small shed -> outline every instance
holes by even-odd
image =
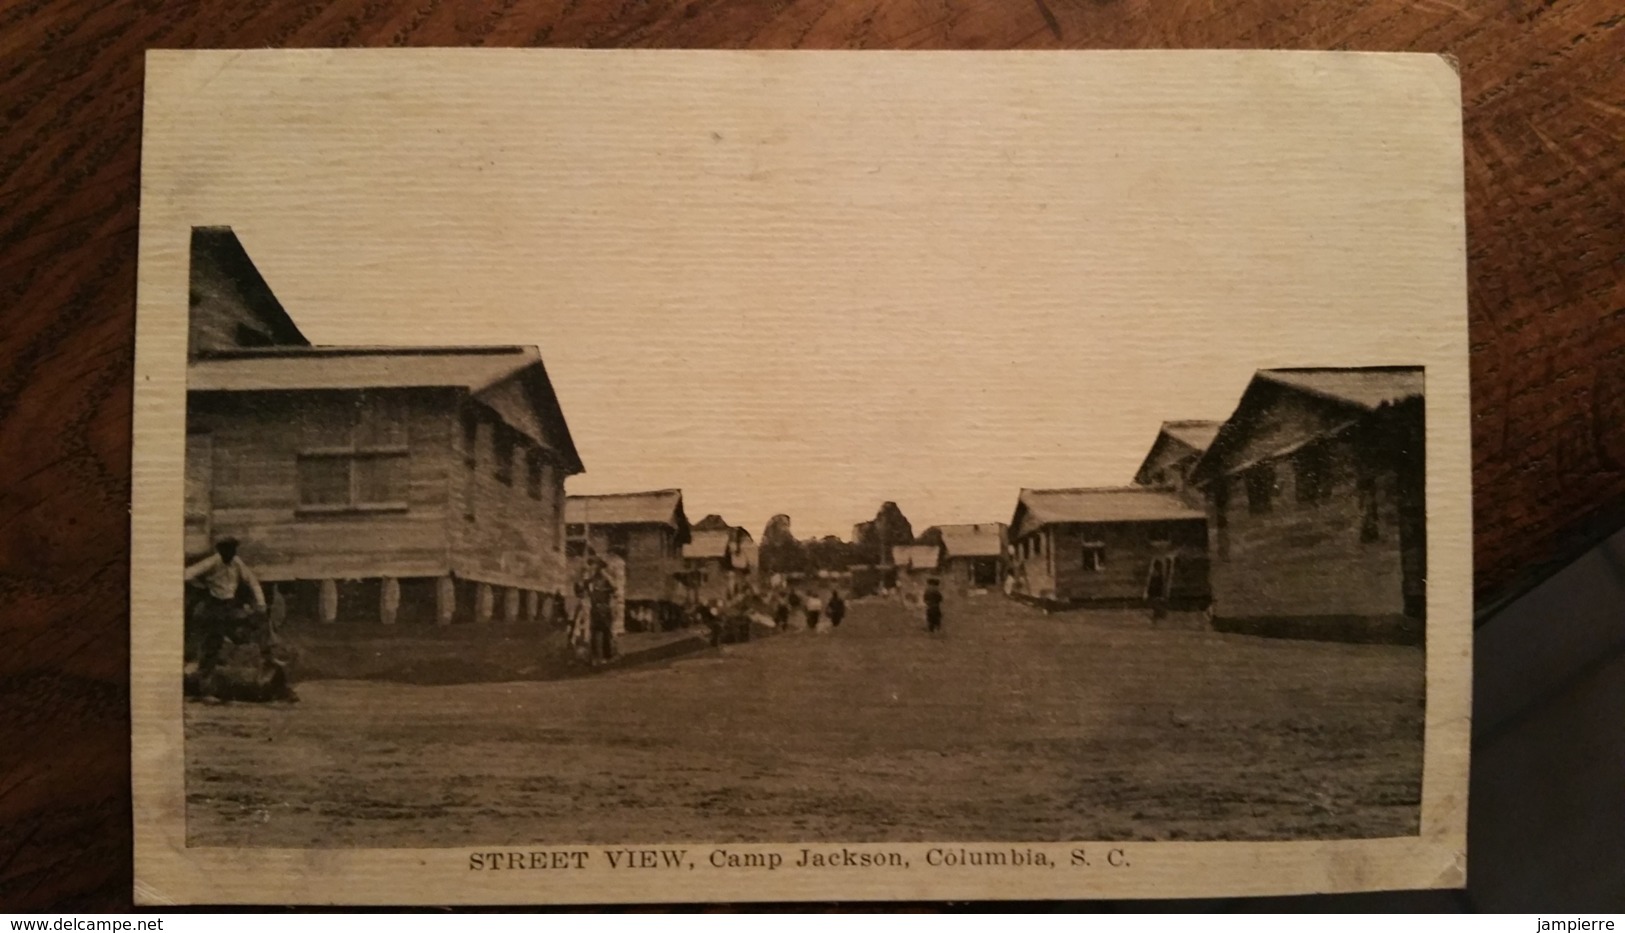
[[[1022,489],[1010,523],[1012,595],[1044,604],[1126,608],[1164,604],[1175,609],[1200,609],[1209,599],[1206,516],[1169,491],[1133,486],[1089,488]]]
[[[680,624],[682,606],[688,597],[682,577],[684,566],[683,548],[693,540],[680,489],[665,489],[642,492],[568,496],[565,505],[566,553],[574,575],[582,574],[590,557],[613,554],[626,561],[625,593],[627,628],[634,631],[670,628]]]
[[[1008,534],[1008,526],[1001,522],[942,525],[928,529],[922,537],[938,537],[942,545],[941,571],[944,585],[965,592],[997,588],[1003,583]]]
[[[889,552],[896,577],[896,589],[907,598],[917,598],[924,590],[929,579],[940,578],[942,549],[935,545],[893,545]]]
[[[755,570],[755,543],[747,529],[733,526],[717,527],[713,524],[705,530],[692,530],[690,542],[682,547],[684,581],[691,601],[706,603],[724,599],[748,585]]]

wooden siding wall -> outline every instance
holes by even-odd
[[[1013,529],[1011,541],[1016,545],[1016,552],[1012,560],[1011,571],[1018,581],[1018,591],[1035,598],[1046,599],[1055,599],[1055,583],[1050,568],[1050,559],[1052,536],[1048,527],[1030,535],[1016,536],[1020,529]],[[1032,541],[1042,541],[1042,552],[1035,554],[1030,551]],[[1022,542],[1023,537],[1029,542],[1024,556]],[[1023,518],[1021,525],[1026,526],[1031,519]]]
[[[1404,611],[1399,535],[1398,474],[1391,462],[1373,470],[1378,508],[1378,539],[1371,542],[1362,541],[1362,517],[1355,443],[1347,438],[1329,442],[1327,459],[1329,488],[1324,498],[1315,502],[1297,502],[1296,476],[1290,457],[1275,464],[1276,487],[1269,513],[1250,513],[1245,481],[1239,474],[1222,479],[1229,484],[1227,516],[1222,527],[1209,495],[1209,520],[1212,544],[1213,615],[1239,619],[1275,616],[1397,616]]]
[[[311,438],[350,418],[359,394],[345,391],[297,392],[192,393],[188,399],[188,444],[201,442],[197,431],[205,431],[213,450],[209,495],[212,535],[239,537],[243,557],[264,580],[428,576],[447,572],[446,473],[452,455],[452,420],[448,411],[449,393],[426,390],[394,390],[407,415],[408,481],[405,511],[310,514],[299,511],[298,452],[313,445]]]
[[[1328,435],[1342,427],[1361,418],[1359,411],[1311,399],[1298,392],[1276,388],[1271,396],[1261,403],[1251,417],[1245,438],[1241,445],[1224,453],[1220,467],[1227,471],[1274,452],[1311,439]]]
[[[996,569],[994,582],[985,586],[990,589],[996,588],[1002,583],[1004,572],[1003,563],[997,557],[950,557],[945,559],[941,578],[945,587],[952,587],[961,591],[978,588],[975,583],[975,568],[979,562],[986,561],[994,562]]]
[[[1169,438],[1159,445],[1154,457],[1149,458],[1141,474],[1148,486],[1180,489],[1184,487],[1186,474],[1198,455],[1194,449],[1180,441]]]
[[[1182,574],[1200,573],[1207,556],[1206,522],[1199,519],[1182,521],[1052,525],[1050,529],[1055,548],[1052,564],[1055,570],[1054,598],[1065,601],[1139,602],[1145,600],[1152,559],[1171,556],[1176,557],[1175,583],[1182,591],[1186,589]],[[1083,549],[1086,542],[1105,544],[1105,560],[1101,570],[1085,570]]]
[[[586,539],[591,549],[599,554],[608,554],[611,529],[621,529],[627,533],[625,598],[630,601],[650,601],[681,602],[681,587],[673,575],[684,570],[684,562],[679,549],[670,544],[677,534],[670,527],[662,525],[622,525],[616,526],[591,524]],[[583,561],[573,558],[570,562],[572,576],[579,573]]]
[[[1173,490],[1185,504],[1195,509],[1202,509],[1204,500],[1202,491],[1187,484],[1188,473],[1200,456],[1198,452],[1182,442],[1171,440],[1163,445],[1157,456],[1148,464],[1147,477],[1151,481],[1148,485],[1165,487]],[[1158,473],[1164,474],[1161,482],[1156,479]]]
[[[704,575],[691,588],[694,598],[704,604],[727,597],[732,579],[743,579],[744,574],[731,568],[725,558],[697,558],[683,560],[685,572],[697,575]]]
[[[444,445],[449,471],[451,570],[460,577],[481,582],[565,594],[571,590],[563,548],[564,473],[557,463],[547,458],[539,499],[529,496],[525,444],[514,444],[508,482],[498,479],[496,433],[501,417],[484,405],[468,402],[464,395],[462,405],[472,404],[479,418],[473,465],[469,467],[461,429],[461,413],[454,420],[449,410],[445,418],[460,425]]]

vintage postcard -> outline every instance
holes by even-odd
[[[450,904],[1214,896],[1459,886],[1464,879],[1471,584],[1468,374],[1459,82],[1448,61],[1421,55],[1286,53],[823,53],[420,50],[150,53],[145,107],[134,456],[132,655],[136,890],[141,903]]]

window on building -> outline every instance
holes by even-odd
[[[494,458],[494,475],[500,482],[512,486],[514,478],[514,462],[518,439],[516,433],[506,425],[495,425],[493,442]]]
[[[1097,572],[1104,569],[1106,560],[1106,548],[1104,542],[1085,542],[1082,546],[1082,569],[1086,571]]]
[[[567,557],[576,558],[584,557],[586,553],[587,544],[584,539],[571,539],[566,542],[565,547],[565,552]]]
[[[566,525],[566,535],[573,538],[584,537],[586,533],[586,528],[585,524],[579,523],[571,523]]]
[[[1249,512],[1253,514],[1263,514],[1271,511],[1276,488],[1275,468],[1273,464],[1266,463],[1254,466],[1245,472],[1245,481]]]
[[[1362,468],[1357,484],[1361,516],[1361,542],[1370,543],[1380,540],[1379,500],[1375,476],[1367,468]]]
[[[471,408],[462,410],[461,417],[462,441],[462,451],[465,465],[473,469],[477,464],[477,455],[480,418],[477,411]]]
[[[628,530],[623,528],[614,528],[609,531],[607,537],[607,548],[609,553],[627,559],[629,552],[630,535]]]
[[[545,457],[541,448],[528,447],[525,454],[526,464],[526,490],[530,498],[540,500],[544,486]]]
[[[1042,535],[1035,535],[1033,538],[1033,552],[1035,556],[1042,556],[1044,543]]]
[[[410,411],[400,394],[361,393],[354,402],[310,413],[304,425],[304,444],[296,456],[296,480],[299,508],[307,510],[406,509],[409,484],[409,455],[408,428]]]
[[[1301,449],[1293,458],[1295,497],[1297,502],[1307,504],[1322,502],[1329,498],[1331,465],[1328,450],[1320,443]]]

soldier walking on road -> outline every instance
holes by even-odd
[[[806,628],[810,631],[816,631],[818,627],[822,610],[822,602],[815,593],[810,593],[805,600],[803,605],[805,613]]]
[[[826,609],[832,628],[838,628],[844,618],[847,606],[837,590],[832,590],[830,597],[826,605]]]
[[[615,588],[605,572],[603,565],[599,563],[583,586],[583,595],[589,607],[589,661],[594,666],[607,662],[614,657],[613,636],[613,603]]]
[[[942,609],[943,595],[939,587],[939,581],[933,577],[928,583],[922,598],[925,608],[927,631],[933,634],[940,632],[943,624]]]

